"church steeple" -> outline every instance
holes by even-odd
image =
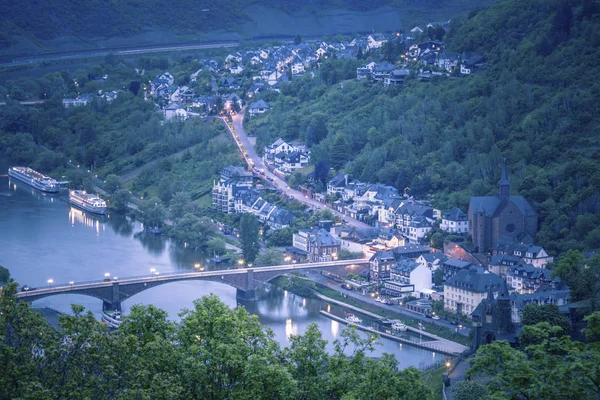
[[[502,161],[502,169],[501,178],[499,182],[498,181],[499,187],[499,196],[503,199],[508,199],[510,196],[510,182],[508,176],[508,174],[506,168],[506,161],[504,158]]]

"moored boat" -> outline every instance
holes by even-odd
[[[408,328],[402,321],[398,320],[397,320],[392,323],[392,329],[403,332],[407,331]]]
[[[69,193],[69,202],[74,205],[86,211],[98,214],[105,214],[107,207],[105,201],[93,194],[86,193],[85,191],[77,190],[71,190]]]
[[[353,314],[349,313],[347,313],[345,319],[348,322],[352,324],[358,324],[362,323],[362,319],[359,318]]]
[[[109,327],[114,328],[118,328],[122,322],[121,317],[121,313],[118,311],[103,311],[102,315],[101,320],[107,323]]]
[[[57,193],[60,187],[59,183],[54,179],[40,173],[28,167],[10,167],[8,171],[8,175],[13,178],[31,186],[43,192],[52,193]]]

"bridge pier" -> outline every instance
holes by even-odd
[[[243,301],[255,301],[256,299],[255,290],[253,289],[244,290],[240,289],[236,289],[236,298]]]
[[[121,311],[121,306],[119,286],[119,282],[114,282],[112,286],[112,293],[111,300],[110,302],[105,300],[103,302],[103,311]]]

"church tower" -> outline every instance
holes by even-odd
[[[505,280],[501,286],[497,300],[498,319],[497,324],[497,329],[499,334],[503,334],[513,332],[514,329],[512,321],[512,308],[510,302],[509,292],[508,287]]]
[[[508,174],[506,168],[506,161],[507,160],[503,159],[502,164],[502,169],[501,178],[499,182],[498,181],[499,187],[499,197],[503,200],[508,200],[510,197],[510,183],[508,178]]]

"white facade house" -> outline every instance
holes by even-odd
[[[440,225],[440,229],[447,232],[452,233],[468,233],[468,216],[458,208],[455,207],[448,212],[443,214],[442,221]]]
[[[399,293],[415,292],[420,293],[431,290],[432,286],[432,272],[429,268],[407,258],[402,258],[390,269],[390,280],[384,283],[384,288],[392,294]]]
[[[271,106],[265,101],[261,99],[251,104],[248,109],[249,114],[252,116],[259,114],[262,114],[266,112],[271,109]]]

